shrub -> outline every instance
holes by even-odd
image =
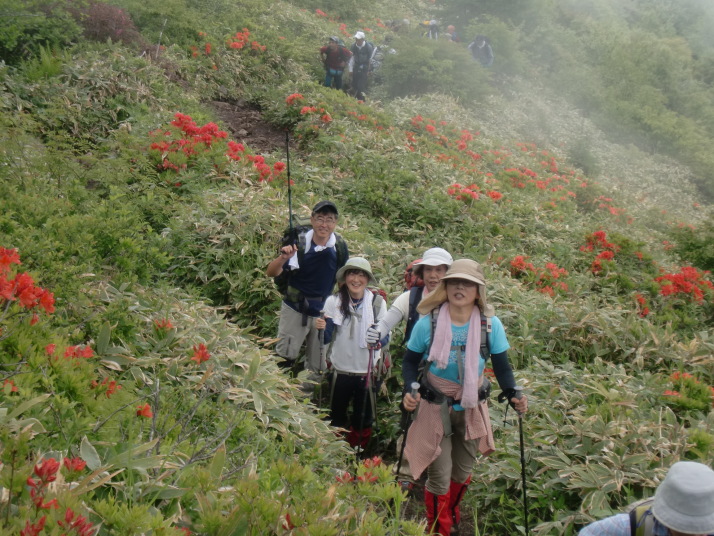
[[[489,91],[487,71],[476,64],[465,49],[457,44],[447,41],[437,41],[408,36],[399,36],[391,44],[398,53],[386,55],[381,70],[383,81],[379,91],[384,93],[391,98],[432,93],[441,93],[454,96],[466,102],[480,101]]]
[[[56,47],[66,46],[75,41],[81,34],[81,29],[74,19],[70,14],[70,7],[74,4],[73,0],[60,0],[53,2],[48,2],[44,0],[9,0],[4,2],[2,8],[3,12],[0,18],[0,58],[10,65],[15,65],[39,53],[41,47],[51,50]]]
[[[120,42],[126,45],[135,45],[144,48],[148,46],[134,24],[130,16],[123,9],[95,0],[90,0],[89,4],[83,7],[79,6],[73,10],[74,16],[82,27],[84,37],[90,40],[103,42],[109,39],[115,42]]]

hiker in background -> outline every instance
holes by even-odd
[[[446,273],[453,261],[451,254],[442,248],[435,247],[424,252],[422,259],[414,264],[412,275],[423,280],[424,286],[414,286],[396,298],[384,317],[377,326],[367,330],[367,343],[376,343],[381,338],[381,334],[390,333],[402,320],[406,320],[404,340],[405,346],[408,341],[413,327],[422,316],[417,310],[418,304],[436,289],[441,279]],[[402,488],[408,490],[413,487],[413,480],[407,460],[402,460],[397,477],[398,482]],[[398,440],[397,451],[401,451],[401,445]]]
[[[470,51],[474,60],[478,61],[482,66],[487,67],[492,66],[494,59],[494,54],[488,38],[482,35],[477,35],[471,43],[467,47]]]
[[[305,368],[311,372],[309,379],[317,382],[326,366],[321,357],[318,329],[315,324],[327,298],[332,292],[338,271],[344,264],[348,257],[347,245],[341,237],[334,232],[338,218],[338,211],[336,205],[330,201],[320,201],[313,208],[310,220],[312,230],[307,232],[304,238],[305,243],[299,253],[297,244],[289,244],[282,247],[278,256],[267,266],[267,276],[276,277],[287,271],[288,283],[281,306],[276,353],[286,360],[281,366],[291,367],[295,364],[304,341],[306,343],[305,358]]]
[[[455,28],[456,27],[452,25],[448,25],[447,27],[447,31],[446,35],[450,41],[455,42],[460,42],[460,39],[457,34]]]
[[[333,87],[339,91],[342,87],[342,78],[344,69],[352,56],[352,52],[345,47],[341,45],[339,37],[334,36],[330,36],[328,45],[320,48],[320,56],[326,72],[324,86],[329,87]]]
[[[365,33],[358,30],[354,36],[355,40],[350,49],[353,56],[351,62],[352,81],[351,85],[354,96],[359,100],[365,100],[365,93],[367,89],[368,79],[368,75],[370,71],[371,62],[374,51],[374,46],[365,40]]]
[[[391,47],[392,37],[391,35],[386,35],[382,45],[376,45],[373,52],[370,64],[370,68],[371,72],[374,76],[375,81],[381,81],[380,70],[386,55],[392,55],[397,54],[397,51]]]
[[[714,536],[714,471],[704,464],[688,461],[680,461],[671,466],[665,478],[658,487],[653,498],[638,502],[631,506],[628,513],[618,514],[586,526],[578,533],[581,536]]]
[[[490,353],[493,368],[500,387],[513,407],[521,414],[527,410],[527,397],[518,398],[513,374],[507,355],[509,344],[502,324],[487,301],[485,279],[481,266],[473,260],[461,259],[453,262],[435,290],[418,305],[418,312],[427,316],[419,320],[412,331],[403,361],[403,377],[405,387],[417,380],[419,365],[424,361],[420,392],[413,398],[406,387],[401,405],[408,411],[419,410],[409,432],[404,453],[416,480],[427,470],[427,480],[424,493],[428,525],[433,534],[448,536],[453,526],[458,526],[460,519],[459,504],[471,480],[471,472],[478,452],[485,456],[495,450],[488,408],[488,383],[483,374],[486,361],[485,352]]]
[[[421,25],[427,28],[423,36],[429,39],[439,39],[439,24],[437,20],[433,19],[428,21],[424,21]]]
[[[366,332],[371,325],[380,321],[387,312],[385,301],[379,294],[374,294],[368,287],[377,284],[368,261],[360,257],[352,257],[337,273],[338,292],[326,299],[325,306],[325,318],[316,319],[316,328],[325,330],[325,343],[331,343],[330,358],[333,372],[329,418],[331,425],[349,430],[346,439],[352,447],[365,448],[371,435],[374,410],[372,402],[373,371],[381,355],[376,343],[387,345],[389,334],[369,346],[366,339]],[[348,415],[350,404],[353,412]]]

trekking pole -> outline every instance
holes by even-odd
[[[403,435],[401,448],[396,471],[396,478],[398,480],[404,454],[408,432],[411,422],[411,416],[413,412],[404,411],[402,422],[402,427]],[[421,385],[416,381],[411,383],[411,389],[410,393],[413,398],[415,398]]]
[[[286,130],[286,160],[287,176],[288,198],[289,220],[289,233],[290,239],[294,242],[290,245],[293,245],[297,242],[293,227],[292,200],[290,162],[289,139],[289,132],[290,131]]]
[[[324,338],[325,336],[324,329],[320,329],[318,332],[318,337],[320,348],[320,353],[319,376],[320,376],[318,390],[318,408],[321,412],[322,408],[322,403],[323,373],[324,375],[323,364],[325,359],[324,352]],[[320,310],[319,317],[324,320],[325,314],[324,310]]]
[[[529,534],[528,513],[526,482],[525,455],[524,446],[523,423],[523,415],[521,412],[517,412],[519,424],[520,459],[521,465],[522,486],[524,515],[524,524],[526,536]],[[517,386],[515,389],[515,398],[521,399],[523,395],[522,391],[523,387]]]
[[[369,395],[371,388],[371,376],[373,367],[374,359],[375,345],[368,345],[369,351],[368,369],[365,378],[365,390],[363,400],[361,418],[360,416],[359,441],[356,451],[357,457],[365,450],[362,446],[362,438],[366,411],[368,400],[371,405],[371,398]],[[370,327],[376,328],[376,324],[374,324]],[[377,408],[373,408],[375,413]]]

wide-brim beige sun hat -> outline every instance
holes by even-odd
[[[478,290],[479,296],[477,303],[482,314],[488,317],[495,316],[494,308],[488,304],[487,298],[485,277],[482,269],[479,263],[470,259],[458,259],[453,262],[435,290],[422,300],[417,307],[417,311],[424,316],[443,303],[447,301],[446,280],[451,279],[462,279],[474,282],[478,285]]]
[[[445,265],[449,268],[453,262],[453,258],[449,252],[442,248],[435,247],[427,250],[423,255],[421,260],[414,264],[413,274],[423,279],[423,266],[436,266]]]
[[[714,470],[704,464],[688,461],[681,461],[672,465],[663,481],[656,490],[652,510],[654,517],[662,524],[671,530],[677,531],[685,534],[714,534]]]
[[[364,257],[353,257],[348,259],[344,266],[338,270],[336,276],[337,284],[340,285],[345,282],[345,274],[347,270],[354,269],[360,270],[368,274],[369,280],[368,285],[378,286],[377,281],[372,272],[370,263]]]

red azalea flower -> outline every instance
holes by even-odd
[[[174,328],[174,327],[170,320],[166,318],[162,319],[154,320],[154,325],[156,329],[161,330],[169,330]]]
[[[60,467],[60,463],[53,458],[43,460],[34,466],[34,474],[40,478],[42,482],[47,483],[53,482],[56,478],[56,474]]]
[[[18,388],[17,387],[14,383],[13,380],[5,379],[3,383],[3,389],[6,387],[4,386],[11,385],[10,392],[18,392]]]
[[[0,274],[4,274],[8,273],[11,264],[21,264],[20,258],[17,249],[7,249],[0,247]]]
[[[153,417],[153,413],[148,403],[147,403],[142,406],[138,406],[136,411],[136,415],[142,417],[148,418],[152,418]]]
[[[202,342],[201,344],[193,346],[194,355],[190,358],[198,364],[207,361],[211,357],[205,345]]]
[[[354,478],[352,474],[348,472],[345,472],[340,475],[337,476],[336,479],[338,482],[346,484],[347,483],[351,482],[355,479]]]
[[[24,528],[20,532],[20,536],[38,536],[43,530],[46,523],[46,515],[40,518],[37,523],[31,524],[29,520],[27,520]]]
[[[77,472],[82,471],[86,467],[86,463],[83,459],[78,457],[74,458],[69,458],[65,457],[63,460],[63,464],[66,469],[71,472]]]

